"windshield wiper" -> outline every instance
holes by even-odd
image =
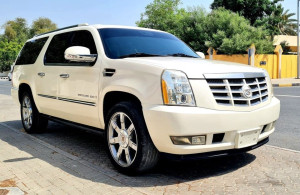
[[[155,54],[141,53],[132,53],[134,54],[130,54],[121,56],[118,57],[120,58],[135,57],[149,57],[156,56],[160,56],[162,55]]]
[[[168,54],[167,56],[181,57],[188,57],[197,58],[197,57],[189,55],[182,53],[175,53],[173,54]]]

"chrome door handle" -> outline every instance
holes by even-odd
[[[45,73],[41,72],[40,73],[39,71],[38,76],[43,77],[45,76]]]
[[[63,78],[69,78],[69,74],[60,74],[60,77]]]

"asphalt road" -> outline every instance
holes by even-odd
[[[280,117],[276,124],[276,131],[271,135],[269,145],[300,151],[300,87],[281,87],[279,88],[274,88],[274,92],[276,97],[281,100],[281,110]],[[10,91],[11,83],[7,81],[0,80],[0,94],[6,95],[10,95]],[[50,123],[50,130],[56,132],[63,129],[70,129],[67,127],[53,123]],[[9,121],[9,125],[13,126],[16,128],[22,128],[21,122],[18,120],[13,121]],[[56,135],[47,134],[45,135],[35,135],[40,138],[50,142],[51,138]],[[65,138],[62,138],[62,143],[71,145],[73,144],[66,142]],[[55,137],[54,140],[56,140],[59,138]]]
[[[276,146],[295,150],[300,151],[300,87],[277,87],[279,88],[274,88],[274,92],[276,97],[281,100],[281,108],[280,117],[276,124],[276,129],[275,133],[270,136],[270,140],[269,145],[273,145]]]

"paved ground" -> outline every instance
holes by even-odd
[[[92,192],[96,194],[172,194],[281,194],[300,194],[300,153],[295,151],[289,151],[268,146],[264,146],[260,148],[243,155],[206,160],[187,162],[177,162],[164,160],[160,161],[159,166],[149,174],[135,177],[128,177],[116,172],[110,163],[104,150],[103,139],[101,135],[88,133],[82,130],[62,125],[50,123],[47,133],[32,136],[24,133],[20,122],[18,106],[14,105],[6,88],[10,86],[10,82],[0,82],[0,195],[2,187],[16,186],[30,194],[82,194],[88,194]],[[275,94],[297,94],[294,90],[281,91],[276,89]],[[284,105],[290,105],[290,100],[286,97],[279,96]],[[284,129],[286,121],[279,120],[277,126]],[[297,133],[292,135],[292,141],[300,140]],[[274,144],[279,146],[284,138],[279,138]],[[296,132],[299,125],[291,120],[288,125],[297,125]],[[274,141],[278,134],[274,134],[270,139]],[[286,117],[290,117],[288,108],[286,110]],[[286,128],[283,133],[287,131],[292,128]],[[289,106],[292,110],[296,106]],[[291,105],[297,105],[294,101]]]
[[[276,129],[275,133],[271,135],[271,138],[269,144],[272,145],[291,149],[300,151],[300,94],[300,87],[280,87],[278,88],[274,88],[274,92],[276,97],[280,99],[281,103],[281,108],[280,117],[276,124]]]

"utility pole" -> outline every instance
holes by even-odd
[[[299,45],[299,0],[297,0],[297,79],[300,79],[300,59],[299,54],[300,50]]]

